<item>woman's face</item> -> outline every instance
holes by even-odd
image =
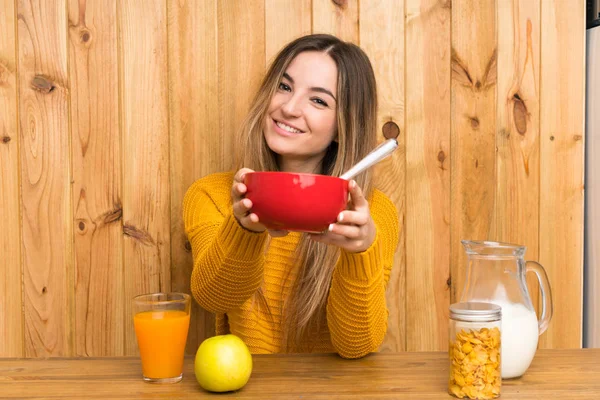
[[[264,135],[269,148],[278,154],[280,170],[291,172],[317,172],[328,147],[335,138],[337,130],[336,105],[337,81],[337,66],[330,56],[322,52],[307,51],[296,56],[288,67],[270,103],[264,123]]]

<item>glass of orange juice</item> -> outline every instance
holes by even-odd
[[[136,296],[133,300],[134,326],[141,359],[143,377],[145,381],[155,383],[175,383],[181,381],[182,376],[185,348],[189,326],[190,316],[190,295],[183,293],[156,293]]]

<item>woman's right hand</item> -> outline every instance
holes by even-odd
[[[247,188],[244,182],[245,175],[254,171],[248,168],[243,168],[237,171],[233,179],[233,183],[231,191],[231,196],[233,207],[233,214],[239,224],[247,230],[258,233],[266,231],[266,227],[260,223],[257,215],[251,212],[252,205],[252,201],[245,197],[247,190]],[[288,231],[269,230],[269,234],[274,237],[278,237],[287,235]]]

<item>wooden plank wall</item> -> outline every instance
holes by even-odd
[[[74,278],[75,304],[75,351],[76,356],[95,355],[124,355],[124,318],[123,231],[121,222],[123,211],[122,201],[123,197],[119,89],[119,67],[117,33],[117,6],[111,1],[82,3],[76,0],[70,0],[69,5],[69,63],[71,126],[72,194],[74,233],[73,237],[75,270]]]
[[[406,76],[411,78],[406,80],[406,154],[407,172],[405,196],[406,200],[406,227],[404,236],[406,240],[406,302],[411,304],[407,311],[407,350],[412,351],[443,348],[447,342],[448,316],[447,308],[450,303],[450,170],[450,145],[451,111],[450,104],[451,10],[450,3],[442,4],[434,0],[406,0],[406,48],[410,53],[410,62],[405,63]],[[424,268],[412,268],[408,265],[420,265]]]
[[[405,124],[405,73],[403,60],[405,55],[404,30],[404,5],[402,0],[384,0],[376,3],[360,2],[359,16],[360,36],[357,42],[365,51],[372,61],[377,81],[387,83],[378,87],[379,119],[378,123],[379,141],[384,140],[383,129],[398,133],[399,151],[394,152],[393,156],[376,166],[376,183],[394,202],[397,206],[400,228],[400,237],[398,249],[405,249],[406,231],[404,224],[406,180],[406,135],[401,133],[406,131]],[[389,332],[381,351],[400,351],[406,349],[407,319],[404,307],[390,307],[390,315],[388,319]],[[391,275],[386,295],[390,304],[404,305],[406,298],[406,251],[396,251],[394,268]],[[385,34],[382,38],[382,30]]]
[[[0,202],[0,221],[4,221],[0,230],[0,272],[0,309],[0,356],[22,356],[24,351],[24,316],[22,310],[23,295],[22,290],[21,236],[20,225],[19,180],[18,127],[17,84],[16,21],[15,5],[13,0],[1,0],[0,6],[3,11],[0,15]]]
[[[495,216],[492,220],[492,231],[498,240],[526,245],[528,249],[526,255],[528,259],[539,260],[539,234],[540,170],[540,115],[540,6],[528,0],[521,0],[512,2],[499,2],[497,14],[498,28],[503,34],[498,36],[498,77],[496,110],[497,124],[496,139],[497,155],[496,160],[497,166],[495,202]],[[533,303],[537,305],[539,297],[539,289],[536,278],[530,274],[528,282]]]
[[[19,1],[15,4],[17,11],[18,106],[20,201],[21,210],[22,283],[24,322],[24,357],[34,357],[44,355],[73,355],[73,343],[76,333],[74,321],[73,247],[71,186],[70,119],[69,101],[70,85],[68,73],[67,8],[63,2],[45,1],[39,2]],[[13,282],[8,291],[8,295],[19,286],[19,282]]]
[[[585,30],[571,30],[572,24],[581,25],[585,18],[583,7],[574,7],[572,2],[563,0],[544,1],[541,10],[541,38],[540,154],[540,173],[539,233],[539,261],[547,267],[550,282],[554,283],[553,294],[557,299],[573,299],[573,301],[554,301],[555,320],[549,327],[549,333],[541,338],[543,347],[575,346],[581,344],[582,330],[581,322],[582,272],[583,247],[581,236],[584,225],[582,204],[584,197],[584,149],[585,85],[580,76],[585,76],[585,64],[571,61],[585,59]]]
[[[271,60],[285,43],[303,34],[328,32],[360,45],[371,58],[378,81],[380,141],[384,132],[399,132],[399,150],[376,168],[376,181],[397,206],[401,234],[387,296],[390,312],[388,333],[381,351],[443,350],[447,345],[448,306],[460,296],[467,264],[460,239],[492,239],[528,245],[527,258],[541,262],[549,274],[554,296],[554,317],[540,344],[544,347],[581,347],[582,302],[584,93],[584,0],[177,0],[101,0],[0,0],[0,234],[0,357],[97,356],[137,354],[131,316],[131,297],[149,291],[188,291],[192,262],[181,219],[181,201],[189,185],[203,175],[231,168],[240,144],[238,130],[253,94]],[[194,305],[187,352],[193,354],[203,339],[214,334],[214,317]],[[529,279],[534,303],[539,303],[536,282]]]

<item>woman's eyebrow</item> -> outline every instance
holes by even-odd
[[[287,79],[293,84],[294,82],[293,78],[286,72],[284,72],[283,77]]]
[[[313,91],[322,93],[326,94],[330,96],[337,102],[337,100],[330,90],[320,87],[311,87],[310,90]],[[283,77],[290,81],[294,85],[294,81],[292,77],[286,72],[283,75]]]
[[[310,90],[313,91],[320,92],[326,94],[327,94],[330,96],[337,102],[337,100],[333,94],[328,89],[320,87],[311,87]]]

